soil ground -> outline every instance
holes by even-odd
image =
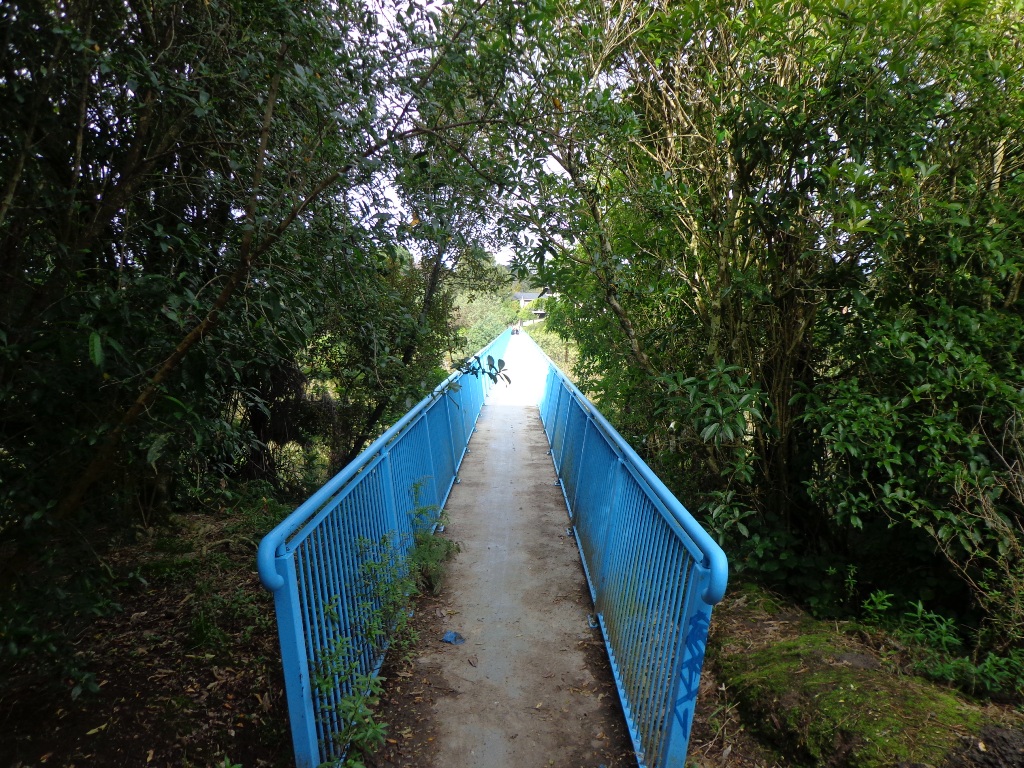
[[[272,602],[259,585],[255,573],[255,542],[223,517],[201,514],[175,520],[175,529],[144,532],[136,544],[121,546],[107,555],[104,562],[119,582],[104,613],[90,620],[79,616],[67,655],[77,668],[89,674],[96,688],[72,697],[73,679],[54,679],[54,672],[28,657],[0,668],[0,768],[107,768],[229,766],[281,768],[292,763]]]

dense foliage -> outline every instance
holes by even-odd
[[[547,133],[553,164],[536,175],[548,194],[530,224],[521,258],[562,295],[550,321],[580,345],[579,374],[603,406],[728,544],[734,566],[758,571],[828,611],[856,609],[876,586],[981,623],[983,645],[1005,646],[1024,640],[1021,420],[1024,388],[1021,282],[1024,277],[1024,59],[1021,10],[1015,2],[759,2],[724,0],[710,3],[564,3],[548,72],[553,110]]]
[[[491,290],[504,279],[488,254],[515,236],[519,276],[551,289],[546,326],[577,342],[576,378],[727,544],[734,563],[795,591],[822,612],[856,610],[871,593],[920,602],[977,627],[976,647],[1003,651],[1024,639],[1024,369],[1024,146],[1024,13],[1014,0],[647,1],[455,2],[440,6],[355,0],[295,4],[286,0],[90,0],[74,3],[16,0],[0,7],[0,281],[0,584],[4,590],[3,653],[15,656],[47,634],[26,617],[101,561],[115,530],[150,526],[174,509],[204,505],[216,512],[241,481],[270,481],[282,495],[297,495],[341,465],[442,376],[449,351],[464,356],[520,316]],[[42,597],[27,586],[43,567],[54,588]]]
[[[135,526],[150,527],[178,508],[225,509],[240,480],[270,480],[283,495],[298,494],[340,466],[440,379],[454,335],[452,291],[477,279],[493,236],[487,212],[504,171],[488,126],[491,83],[500,82],[510,59],[502,41],[522,31],[505,6],[432,8],[372,2],[94,0],[72,3],[25,0],[0,7],[0,196],[0,578],[5,604],[0,653],[15,656],[51,646],[43,612],[71,607],[52,597],[94,588],[106,545]]]

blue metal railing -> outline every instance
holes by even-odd
[[[411,548],[416,527],[434,523],[450,492],[492,380],[486,375],[453,374],[262,540],[257,557],[260,580],[274,594],[290,722],[297,768],[309,768],[344,757],[342,701],[353,692],[358,678],[378,671],[384,652],[360,626],[377,597],[365,585],[367,566],[388,561],[400,563]],[[502,358],[511,334],[507,330],[479,354]]]
[[[727,581],[727,560],[722,550],[580,391],[548,360],[547,379],[540,410],[555,467],[563,490],[639,764],[649,768],[684,766],[712,607],[723,598]]]

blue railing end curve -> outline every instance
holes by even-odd
[[[709,551],[705,550],[706,566],[710,573],[708,585],[702,595],[702,599],[709,605],[715,605],[723,600],[728,584],[728,564],[727,557],[721,547],[715,543],[715,548]]]
[[[264,588],[273,593],[284,587],[286,583],[284,577],[277,572],[274,566],[278,546],[283,544],[285,536],[273,536],[269,534],[259,542],[257,553],[257,567],[260,580]]]

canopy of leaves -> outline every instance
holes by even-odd
[[[451,4],[443,10],[402,2],[249,0],[15,2],[0,7],[0,253],[0,529],[5,595],[16,602],[39,568],[49,569],[54,584],[103,557],[101,544],[134,525],[150,526],[178,507],[201,505],[218,510],[238,479],[268,479],[283,493],[298,494],[352,457],[393,418],[443,378],[441,367],[453,340],[452,290],[479,279],[487,248],[494,246],[493,199],[509,174],[510,158],[496,124],[494,94],[500,92],[525,23],[508,4]],[[316,473],[285,478],[280,470],[285,445],[315,455]],[[65,545],[80,546],[86,554],[67,558]]]
[[[883,585],[911,599],[946,600],[946,607],[962,612],[967,600],[998,641],[1024,638],[1020,600],[1024,511],[1021,492],[1022,328],[1024,129],[1022,15],[1018,4],[993,2],[722,2],[563,4],[552,34],[560,59],[539,61],[552,110],[544,128],[548,165],[534,169],[539,201],[526,224],[520,261],[563,295],[550,322],[580,344],[579,373],[603,406],[730,545],[737,563],[773,577],[826,611],[855,606],[873,586]],[[852,592],[841,581],[858,573]]]

